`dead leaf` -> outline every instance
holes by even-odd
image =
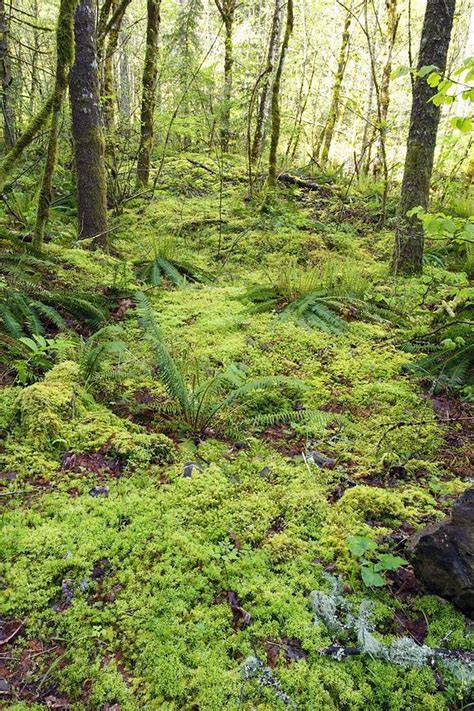
[[[226,591],[226,598],[231,608],[233,616],[233,628],[236,629],[241,622],[243,626],[247,626],[251,620],[251,614],[248,612],[241,606],[236,593],[233,591]]]
[[[24,622],[22,621],[13,620],[8,622],[0,619],[0,646],[4,645],[13,640],[18,634],[24,626]]]

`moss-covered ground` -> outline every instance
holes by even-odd
[[[171,164],[155,199],[129,203],[115,222],[112,256],[48,244],[50,255],[61,254],[60,279],[71,288],[113,290],[123,296],[114,327],[125,345],[118,353],[110,349],[87,379],[83,374],[84,346],[74,334],[56,337],[53,368],[25,387],[11,382],[0,389],[2,503],[0,616],[19,632],[1,650],[0,673],[10,687],[3,706],[18,711],[29,708],[203,710],[284,708],[273,688],[242,680],[242,664],[250,654],[263,660],[297,709],[419,711],[466,708],[470,698],[463,682],[445,670],[411,669],[360,656],[338,662],[317,652],[335,640],[311,612],[310,591],[327,588],[326,572],[340,574],[350,600],[373,599],[377,630],[387,638],[407,634],[434,647],[474,649],[465,618],[448,603],[423,591],[407,566],[387,575],[387,586],[366,589],[346,540],[355,534],[375,540],[381,551],[404,555],[404,541],[417,527],[441,517],[468,484],[468,443],[462,419],[445,425],[446,413],[462,405],[440,395],[435,402],[406,369],[414,357],[402,346],[413,329],[429,320],[435,307],[467,286],[467,276],[430,265],[422,279],[392,280],[388,268],[393,232],[376,224],[377,195],[344,196],[282,191],[273,200],[248,199],[238,166],[229,166],[222,196],[217,178],[182,159]],[[170,351],[189,379],[231,366],[241,379],[279,375],[301,380],[306,388],[283,386],[257,391],[220,414],[203,433],[187,433],[161,406],[168,401],[130,297],[137,288],[131,264],[152,256],[155,242],[172,244],[174,253],[208,273],[207,281],[178,288],[166,282],[157,287],[144,286]],[[241,297],[249,286],[267,283],[293,263],[308,267],[325,264],[358,291],[389,305],[403,316],[403,326],[365,322],[348,313],[348,331],[336,336],[269,313],[255,313]],[[256,415],[282,410],[319,410],[326,415],[309,421],[254,425]],[[316,466],[309,455],[314,450],[332,460],[330,468]]]

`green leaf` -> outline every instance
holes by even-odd
[[[425,77],[432,73],[433,72],[438,70],[438,67],[435,65],[425,65],[420,68],[417,72],[417,76],[421,77]]]
[[[359,557],[363,556],[366,553],[375,549],[376,547],[376,543],[370,539],[365,537],[359,536],[348,537],[347,541],[349,549],[354,556]]]
[[[386,583],[384,577],[377,572],[374,565],[370,564],[371,565],[363,565],[361,568],[361,573],[362,579],[364,583],[367,587],[383,587]]]
[[[407,561],[399,556],[395,556],[392,554],[389,553],[381,555],[377,564],[375,565],[374,570],[378,572],[381,571],[388,571],[395,570],[404,565],[407,565]]]
[[[428,83],[430,87],[435,88],[440,84],[441,80],[441,75],[437,72],[433,72],[428,76],[427,80],[427,84]]]
[[[395,69],[391,74],[391,80],[395,80],[400,77],[405,76],[410,73],[411,69],[409,66],[403,65],[401,65]]]
[[[424,210],[421,206],[417,206],[411,209],[406,213],[407,217],[412,217],[418,215],[419,215],[424,212]]]
[[[470,133],[473,129],[473,125],[471,117],[456,117],[451,120],[451,125],[456,129],[464,133]]]

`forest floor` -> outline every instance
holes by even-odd
[[[116,294],[111,337],[122,346],[105,350],[93,368],[85,346],[71,335],[55,339],[55,366],[40,380],[22,388],[6,379],[0,391],[0,423],[4,436],[0,461],[3,506],[0,659],[0,705],[12,709],[100,709],[110,711],[145,709],[276,709],[421,711],[468,708],[465,682],[446,668],[407,668],[365,656],[338,661],[320,655],[319,650],[336,641],[311,608],[310,591],[329,589],[327,574],[339,575],[352,605],[371,599],[376,630],[383,640],[404,635],[429,646],[474,650],[467,620],[447,602],[423,590],[409,564],[383,574],[385,585],[366,587],[347,539],[358,536],[376,543],[375,558],[386,553],[406,557],[405,541],[419,526],[442,517],[472,477],[472,444],[466,418],[472,414],[466,402],[443,393],[433,394],[408,371],[415,357],[405,346],[416,327],[428,323],[443,297],[468,285],[466,276],[431,263],[422,279],[393,280],[387,273],[394,231],[378,227],[379,196],[368,191],[350,194],[329,184],[314,192],[281,186],[278,198],[266,203],[244,199],[247,189],[239,166],[229,165],[222,191],[218,176],[180,157],[166,168],[154,199],[130,202],[114,222],[113,256],[49,243],[47,253],[60,262],[54,277],[69,288]],[[191,384],[224,368],[239,386],[252,378],[279,376],[289,379],[252,392],[219,413],[198,437],[176,424],[164,386],[153,370],[153,354],[136,314],[133,292],[138,289],[131,262],[153,258],[156,243],[172,264],[189,263],[204,280],[179,287],[164,279],[160,286],[142,285],[162,329],[165,343]],[[398,313],[399,324],[363,319],[355,307],[348,308],[344,332],[325,332],[274,312],[253,310],[246,295],[251,287],[299,278],[296,263],[323,267],[324,273]],[[254,656],[267,666],[267,677],[243,678],[243,664]],[[272,418],[272,413],[314,411],[314,418]]]

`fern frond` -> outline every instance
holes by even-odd
[[[310,422],[319,427],[323,427],[336,418],[333,413],[329,414],[319,410],[285,410],[274,413],[265,413],[255,416],[251,421],[254,426],[268,427],[277,424],[282,423],[286,424],[302,422]]]
[[[149,302],[143,293],[139,292],[135,297],[138,314],[143,323],[146,336],[147,336],[153,349],[155,364],[161,379],[169,395],[179,402],[184,411],[188,411],[190,407],[190,401],[183,375],[165,346],[157,320]]]

